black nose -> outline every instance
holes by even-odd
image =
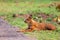
[[[24,21],[25,23],[27,22],[25,21]]]

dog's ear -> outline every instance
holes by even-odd
[[[32,14],[30,14],[30,17],[32,17]]]
[[[32,19],[32,14],[31,15],[30,13],[29,18]]]

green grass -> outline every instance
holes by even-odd
[[[60,40],[60,36],[58,32],[52,31],[41,31],[39,32],[35,31],[37,32],[27,33],[26,34],[26,35],[30,35],[32,38],[32,35],[37,38],[39,39],[37,40]]]
[[[19,28],[23,29],[27,28],[27,24],[25,22],[24,24],[24,19],[22,18],[12,18],[12,14],[25,14],[35,12],[33,13],[41,12],[45,12],[46,14],[50,13],[51,14],[60,15],[60,11],[59,13],[55,8],[56,7],[50,7],[52,8],[47,7],[43,7],[41,5],[42,3],[44,5],[48,3],[49,4],[53,2],[54,1],[48,0],[49,1],[45,0],[47,1],[41,0],[37,0],[33,1],[29,0],[30,1],[24,0],[26,1],[22,0],[24,1],[22,3],[21,0],[19,0],[21,1],[17,3],[13,3],[15,2],[11,0],[10,1],[2,2],[0,2],[0,16],[3,15],[5,15],[7,18],[6,19],[10,24],[14,26],[18,26]],[[58,31],[57,32],[55,31],[41,31],[37,32],[39,31],[24,33],[27,35],[33,37],[35,37],[39,40],[60,40],[60,25],[56,25]],[[40,6],[42,7],[38,7]]]

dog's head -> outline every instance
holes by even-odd
[[[30,23],[32,18],[32,17],[31,13],[25,20],[24,22],[26,23]]]

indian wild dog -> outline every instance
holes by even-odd
[[[32,19],[32,15],[30,15],[24,22],[28,24],[28,28],[24,30],[19,30],[22,32],[33,32],[31,31],[38,30],[38,31],[41,30],[55,30],[57,28],[53,25],[48,23],[39,23],[35,21]]]

